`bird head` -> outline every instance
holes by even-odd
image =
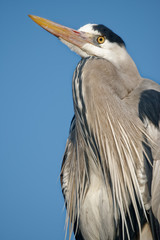
[[[37,16],[29,15],[30,18],[39,25],[46,30],[57,37],[72,50],[78,54],[83,58],[91,56],[95,56],[106,59],[114,64],[118,66],[120,62],[121,62],[127,59],[127,53],[124,41],[116,34],[111,30],[103,25],[91,24],[84,25],[84,26],[77,30],[72,29],[61,25],[51,21]]]

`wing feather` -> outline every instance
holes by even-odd
[[[144,139],[147,141],[144,144],[144,146],[145,150],[150,161],[150,163],[145,159],[146,164],[145,164],[147,179],[148,177],[148,184],[149,190],[151,197],[151,208],[149,211],[149,219],[154,239],[159,239],[160,233],[160,97],[159,84],[157,87],[158,91],[155,90],[157,89],[148,89],[141,92],[139,106],[139,116],[143,123],[149,136],[150,136],[153,141],[152,144],[148,139]],[[149,142],[150,144],[147,143]]]

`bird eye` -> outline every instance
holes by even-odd
[[[100,44],[103,44],[105,40],[106,39],[102,36],[100,36],[97,38],[97,42]]]

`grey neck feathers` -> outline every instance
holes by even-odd
[[[126,213],[130,214],[129,211],[129,206],[132,202],[135,211],[138,224],[140,230],[140,218],[138,210],[137,201],[142,208],[144,208],[140,193],[140,190],[137,177],[137,170],[143,168],[143,154],[139,155],[138,150],[141,146],[143,129],[137,129],[136,126],[140,123],[138,117],[132,116],[129,110],[121,101],[140,81],[140,77],[135,67],[127,74],[124,68],[127,68],[127,63],[120,74],[116,67],[108,61],[100,58],[93,58],[83,59],[78,65],[73,78],[73,94],[76,122],[77,139],[80,144],[82,153],[80,156],[77,151],[79,161],[83,161],[79,165],[85,169],[78,169],[79,175],[78,189],[84,189],[80,192],[79,203],[83,200],[84,193],[86,189],[83,184],[88,182],[87,186],[89,186],[90,174],[96,167],[107,186],[108,184],[108,172],[110,176],[111,185],[115,209],[114,216],[116,223],[121,215],[123,225],[127,230]],[[127,75],[132,77],[128,88],[127,79]],[[90,162],[86,164],[86,158]],[[78,144],[74,149],[78,149]],[[128,62],[129,65],[134,63]]]

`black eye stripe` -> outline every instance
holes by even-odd
[[[102,36],[104,36],[108,41],[113,42],[114,42],[120,45],[124,45],[125,47],[125,44],[121,37],[120,37],[111,30],[103,25],[101,24],[97,25],[93,25],[93,30],[97,30],[101,35]]]

